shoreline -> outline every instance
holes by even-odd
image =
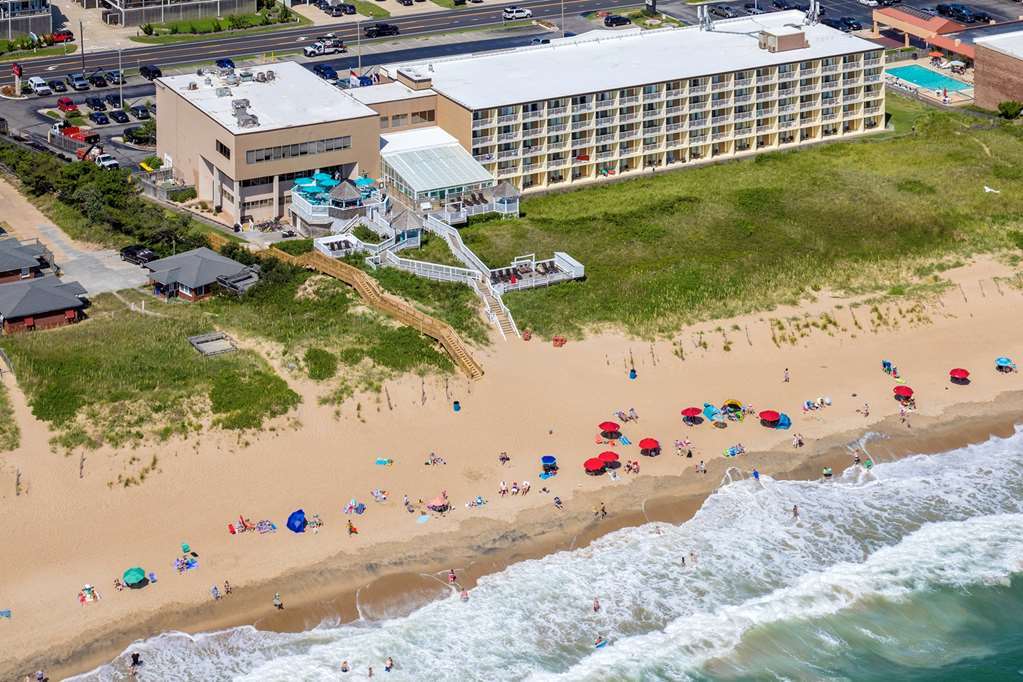
[[[56,648],[45,662],[55,680],[86,673],[118,657],[133,642],[170,631],[190,633],[214,632],[247,625],[274,632],[299,632],[327,622],[347,623],[362,618],[373,620],[398,617],[452,592],[443,576],[450,567],[457,571],[459,588],[471,589],[483,577],[500,571],[511,564],[583,547],[612,532],[653,522],[680,524],[690,519],[720,484],[695,493],[691,483],[703,481],[692,469],[694,460],[686,460],[686,471],[680,475],[643,476],[613,489],[574,492],[564,513],[547,506],[522,509],[510,522],[481,517],[462,521],[456,529],[434,534],[428,551],[415,539],[374,544],[357,554],[342,551],[321,562],[258,583],[235,588],[234,594],[218,603],[173,605],[128,626],[105,628]],[[799,452],[791,449],[752,451],[731,462],[746,475],[755,467],[765,474],[783,480],[817,480],[823,467],[832,467],[838,475],[852,463],[848,446],[861,440],[865,434],[876,434],[865,447],[877,464],[912,456],[941,453],[1014,433],[1023,405],[1023,391],[1006,391],[989,402],[963,402],[951,406],[935,416],[916,415],[910,431],[893,415],[876,424],[820,438]],[[589,509],[603,502],[609,506],[608,518],[597,522]],[[274,611],[267,595],[281,591],[286,609]],[[17,670],[35,669],[44,663],[39,658],[18,662]],[[671,452],[659,457],[677,459]]]

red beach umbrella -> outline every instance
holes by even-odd
[[[950,371],[950,377],[956,379],[967,379],[971,373],[968,370],[960,368],[955,368]]]
[[[606,451],[599,454],[596,459],[602,463],[605,464],[613,462],[617,462],[619,460],[619,456],[617,453],[610,451]]]
[[[660,447],[659,443],[656,439],[650,438],[645,438],[640,440],[638,444],[640,449],[655,449]]]
[[[620,425],[614,422],[606,421],[599,424],[598,427],[601,432],[610,432],[612,433],[620,431]]]
[[[606,463],[597,458],[590,458],[584,462],[584,470],[588,473],[596,473],[601,472],[606,468]]]
[[[904,385],[900,385],[895,387],[894,388],[894,395],[904,398],[908,398],[910,397],[915,393],[911,387]]]
[[[689,418],[700,416],[702,412],[701,408],[695,407],[687,407],[681,411],[682,416]]]
[[[780,419],[780,415],[777,411],[771,410],[760,411],[759,415],[760,419],[765,422],[776,422]]]

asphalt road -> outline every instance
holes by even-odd
[[[351,45],[357,41],[357,27],[349,23],[286,29],[259,34],[184,43],[142,46],[121,51],[123,67],[127,69],[146,64],[161,66],[207,61],[212,59],[299,49],[318,36],[332,31]],[[400,27],[402,37],[501,24],[504,3],[491,5],[475,6],[382,20]],[[82,54],[28,60],[24,64],[24,77],[39,75],[46,78],[82,70]],[[623,6],[623,0],[564,0],[565,15]],[[531,8],[535,19],[560,17],[562,4],[557,0],[522,0],[514,2],[519,6]],[[86,43],[85,70],[118,68],[118,51],[90,52]],[[11,77],[6,68],[0,79],[0,84],[11,82]],[[364,27],[378,22],[368,20],[361,23]]]

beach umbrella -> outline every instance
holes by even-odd
[[[545,455],[541,457],[541,464],[545,466],[550,466],[556,464],[556,458],[552,455]]]
[[[316,184],[316,182],[313,178],[309,177],[302,177],[293,179],[293,184],[298,186],[311,185]]]
[[[790,418],[787,414],[781,413],[776,423],[773,428],[786,430],[791,427],[792,422]]]
[[[688,418],[698,417],[701,413],[701,409],[697,407],[687,407],[681,411],[682,416]]]
[[[286,524],[290,530],[296,533],[300,533],[304,532],[307,525],[307,521],[304,510],[300,509],[293,512],[288,518]]]
[[[1014,366],[1014,362],[1009,358],[1004,356],[996,359],[995,364],[1000,367],[1010,367]]]
[[[437,511],[444,511],[448,509],[449,504],[446,498],[442,495],[432,499],[427,503],[427,507],[432,510]]]
[[[652,438],[642,438],[638,444],[641,449],[656,449],[660,447],[659,443],[656,439]]]
[[[133,567],[124,571],[122,578],[124,583],[130,587],[134,588],[139,587],[144,587],[148,582],[145,571],[140,567]]]
[[[617,453],[610,451],[606,451],[599,454],[596,459],[606,464],[619,461],[619,456]]]
[[[779,421],[780,417],[780,413],[776,411],[772,410],[764,410],[759,413],[759,417],[762,423],[769,424],[773,424]]]
[[[587,474],[596,475],[604,472],[606,465],[607,464],[598,458],[590,458],[583,463],[584,469]]]
[[[950,370],[949,374],[951,378],[960,380],[967,379],[970,374],[968,370],[961,368],[956,368],[951,370]]]
[[[331,182],[334,178],[330,174],[322,172],[317,172],[312,175],[313,181],[320,182],[326,180]]]
[[[742,403],[740,401],[733,399],[729,399],[723,404],[723,409],[727,409],[733,411],[741,411],[742,407]]]
[[[620,425],[614,422],[608,421],[604,421],[598,425],[599,431],[604,432],[614,433],[620,431]]]
[[[894,388],[894,393],[897,397],[902,398],[907,398],[911,397],[915,393],[911,387],[904,385],[900,385],[895,387]]]
[[[941,58],[945,55],[940,51],[935,51],[937,50],[929,52],[929,57],[934,58]]]

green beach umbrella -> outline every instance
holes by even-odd
[[[130,586],[140,583],[146,580],[145,570],[140,567],[133,567],[126,570],[123,575],[123,579],[124,583]]]

